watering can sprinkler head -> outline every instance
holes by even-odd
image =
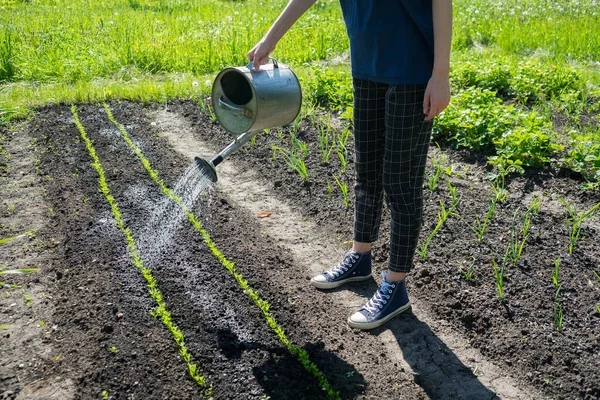
[[[200,157],[195,157],[195,164],[199,171],[213,182],[213,183],[217,181],[217,176],[215,167],[212,162]]]

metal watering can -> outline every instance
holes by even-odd
[[[200,157],[195,158],[196,166],[208,176],[212,182],[217,182],[217,176],[215,167],[250,140],[259,132],[271,128],[291,123],[297,116],[301,110],[302,95],[300,85],[296,76],[289,67],[271,58],[272,64],[263,65],[259,71],[253,70],[253,61],[242,67],[230,67],[223,70],[216,77],[212,87],[212,102],[215,115],[222,127],[235,137],[234,141],[209,161]]]

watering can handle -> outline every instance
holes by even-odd
[[[271,57],[269,57],[269,60],[271,60],[274,66],[274,68],[279,68],[277,60]],[[247,66],[248,69],[251,70],[253,69],[253,61],[250,61]]]
[[[244,115],[246,108],[244,107],[237,107],[224,100],[222,96],[219,99],[219,106],[231,112],[232,112]]]

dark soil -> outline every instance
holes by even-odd
[[[55,237],[55,256],[41,272],[57,279],[52,295],[57,301],[53,323],[62,328],[52,338],[62,357],[48,368],[48,375],[54,370],[66,371],[77,384],[77,398],[97,398],[106,390],[112,398],[164,398],[182,399],[203,397],[203,390],[191,380],[173,339],[164,326],[149,314],[156,305],[151,299],[142,276],[132,264],[123,235],[116,227],[108,204],[99,190],[97,173],[90,165],[91,160],[66,106],[51,106],[39,110],[30,125],[30,132],[36,142],[40,171],[45,177],[48,202],[54,210],[53,226],[38,234]],[[259,310],[203,244],[200,235],[184,220],[170,244],[158,258],[145,261],[157,280],[174,322],[182,330],[193,361],[212,387],[212,397],[219,399],[241,398],[308,399],[324,398],[324,394],[317,381],[279,342]],[[359,334],[331,322],[308,327],[303,323],[303,314],[314,312],[328,318],[330,308],[325,300],[317,304],[317,292],[302,303],[304,308],[295,307],[283,286],[271,286],[261,279],[261,274],[277,274],[282,270],[294,271],[291,258],[270,239],[263,236],[248,218],[233,207],[225,197],[218,193],[212,201],[205,224],[218,246],[271,306],[271,310],[291,340],[305,349],[343,399],[380,394],[386,398],[425,398],[409,372],[399,375],[398,366],[382,357],[383,349],[377,338],[370,338],[360,356],[344,360],[324,348],[323,336],[333,331],[349,354],[356,353],[350,341],[362,340]],[[133,236],[137,239],[164,197],[99,106],[80,105],[79,116],[102,162],[110,189]],[[187,161],[170,149],[145,118],[140,106],[125,103],[114,107],[115,117],[133,131],[132,136],[168,185],[173,187],[188,165]],[[380,364],[372,374],[403,377],[397,384],[391,385],[384,381],[368,383],[353,367],[353,361],[378,359]],[[295,279],[306,286],[305,275],[297,273]],[[304,296],[302,288],[294,296]]]
[[[509,197],[500,206],[481,244],[461,220],[452,216],[431,242],[427,261],[417,256],[416,266],[408,281],[410,294],[452,329],[468,338],[469,343],[525,384],[533,385],[550,398],[600,399],[599,345],[600,327],[600,283],[591,270],[600,271],[597,218],[585,224],[573,255],[568,254],[568,236],[564,222],[564,207],[554,196],[561,195],[584,211],[600,201],[599,194],[579,190],[579,182],[544,170],[522,177],[513,177],[508,183]],[[61,328],[50,337],[62,358],[47,366],[47,372],[64,371],[76,382],[77,398],[98,398],[105,389],[112,398],[198,398],[204,393],[191,379],[170,332],[149,314],[155,305],[138,270],[132,265],[123,234],[116,228],[109,206],[98,189],[98,176],[66,106],[51,106],[39,110],[30,125],[49,201],[54,211],[53,224],[37,234],[53,240],[54,256],[40,272],[57,280],[50,293],[56,301],[53,323]],[[343,398],[458,398],[438,382],[425,378],[431,366],[417,349],[419,339],[411,335],[411,328],[420,324],[417,314],[398,317],[405,328],[393,332],[416,376],[388,358],[376,331],[368,333],[352,331],[344,323],[348,311],[337,309],[328,297],[309,287],[306,273],[297,269],[290,255],[258,229],[253,219],[217,190],[208,209],[196,209],[218,247],[271,306],[271,311],[292,341],[305,349]],[[199,234],[184,220],[161,257],[144,260],[156,278],[174,321],[182,331],[192,358],[213,388],[212,396],[217,399],[241,398],[312,399],[324,397],[318,383],[279,342],[256,307],[204,245]],[[277,197],[289,203],[336,238],[352,239],[352,162],[343,174],[335,152],[329,165],[321,163],[317,131],[304,120],[297,136],[309,145],[307,161],[311,184],[307,185],[279,159],[272,160],[271,145],[289,146],[289,138],[282,142],[275,132],[258,135],[255,146],[248,144],[226,161],[258,172]],[[79,105],[79,115],[105,169],[109,186],[135,239],[139,237],[164,196],[122,139],[100,105]],[[123,123],[168,187],[173,187],[190,163],[170,147],[146,115],[148,109],[133,103],[111,104],[116,119]],[[444,148],[442,153],[432,146],[431,156],[446,155],[457,173],[450,180],[458,188],[460,216],[472,223],[487,212],[487,194],[490,190],[481,158]],[[504,304],[498,301],[490,257],[501,262],[510,234],[512,215],[518,207],[522,216],[534,193],[542,196],[542,211],[534,218],[521,260],[506,267]],[[184,102],[168,105],[192,122],[197,137],[224,147],[232,140],[193,104]],[[425,190],[426,213],[421,238],[425,239],[436,224],[440,201],[451,204],[443,176],[436,191]],[[555,258],[561,257],[559,302],[564,310],[564,328],[558,332],[553,315],[554,286],[551,279]],[[388,253],[389,216],[385,211],[380,240],[373,251],[378,270],[384,268]],[[474,374],[453,358],[448,362],[462,380],[448,385],[477,384]],[[350,189],[350,208],[346,210],[333,175],[343,178]],[[458,267],[470,265],[472,256],[475,262],[473,280],[466,282]],[[440,340],[432,345],[449,354]],[[375,282],[370,282],[364,293],[375,290]],[[350,162],[353,156],[350,140],[348,148]]]
[[[572,255],[568,251],[569,239],[565,221],[565,208],[558,200],[559,195],[585,212],[600,201],[600,193],[579,190],[580,182],[559,171],[541,170],[507,178],[508,197],[499,207],[481,243],[459,218],[451,216],[431,242],[426,261],[417,255],[415,268],[408,281],[410,294],[427,305],[432,313],[469,338],[468,346],[473,346],[505,368],[507,373],[527,384],[532,384],[551,398],[600,398],[600,313],[596,307],[600,302],[600,282],[592,271],[600,272],[599,224],[597,216],[585,223]],[[277,196],[292,204],[306,216],[330,230],[331,235],[352,239],[352,218],[353,151],[351,140],[348,146],[350,164],[344,174],[334,153],[329,164],[322,164],[317,130],[304,120],[296,136],[308,144],[307,165],[311,186],[304,185],[299,175],[286,166],[281,157],[273,162],[271,146],[291,147],[286,129],[283,142],[275,132],[257,135],[256,146],[247,145],[226,161],[258,171]],[[492,193],[484,158],[478,155],[432,146],[429,157],[445,156],[455,172],[450,179],[460,197],[459,214],[473,225],[477,217],[483,218],[488,210],[488,194]],[[518,208],[519,224],[532,199],[532,194],[542,197],[541,212],[533,219],[530,235],[526,242],[522,256],[515,265],[508,261],[504,281],[505,302],[498,301],[491,257],[501,263],[510,239],[513,214]],[[225,146],[232,140],[194,105],[185,103],[173,107],[192,121],[198,138]],[[434,192],[425,189],[425,218],[421,236],[423,242],[436,225],[441,200],[447,208],[452,204],[443,173]],[[384,211],[381,236],[373,252],[378,266],[384,268],[388,257],[389,215]],[[561,258],[559,278],[561,288],[558,301],[563,309],[564,319],[562,330],[557,331],[554,315],[555,286],[552,281],[554,259]],[[350,208],[346,210],[333,175],[344,178],[350,189]],[[466,269],[474,262],[473,280],[467,282],[458,268]],[[430,162],[427,173],[433,173]]]

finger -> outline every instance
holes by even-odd
[[[258,51],[254,54],[253,65],[255,71],[259,71],[262,63],[261,62],[261,58],[265,56],[260,55],[260,51]]]
[[[423,107],[423,113],[427,115],[430,107],[430,93],[428,88],[427,88],[424,96]]]
[[[425,120],[429,121],[433,119],[434,117],[438,115],[439,111],[439,108],[437,104],[432,103],[428,114]]]
[[[254,59],[254,55],[256,50],[256,48],[252,48],[247,54],[248,60],[251,61]]]

